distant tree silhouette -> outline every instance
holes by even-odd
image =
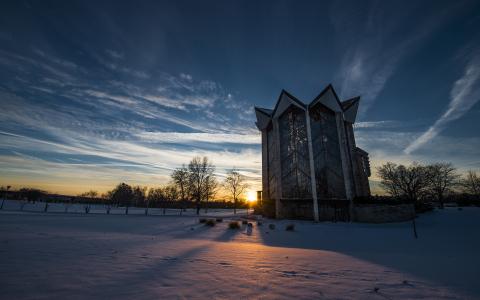
[[[206,182],[204,190],[204,199],[206,200],[205,211],[206,212],[208,212],[208,203],[209,199],[213,199],[215,196],[218,190],[219,184],[215,176],[211,175],[212,176],[208,176]]]
[[[156,202],[163,201],[164,201],[165,198],[164,189],[163,187],[158,187],[156,188],[151,188],[148,193],[147,200],[147,201],[151,203],[148,205],[151,205]]]
[[[246,190],[248,188],[248,184],[245,181],[245,176],[244,176],[238,172],[235,168],[234,168],[229,171],[228,170],[227,176],[224,182],[224,186],[226,190],[230,193],[234,202],[234,214],[236,214],[236,210],[238,201],[241,196]]]
[[[85,212],[86,213],[88,214],[90,210],[91,202],[93,202],[96,197],[98,196],[98,192],[93,190],[90,190],[90,191],[83,193],[79,195],[81,197],[88,198],[90,201],[84,206]]]
[[[112,204],[114,203],[112,199],[113,196],[112,195],[113,191],[108,191],[101,195],[102,199],[104,199],[105,203],[106,214],[110,214]]]
[[[428,193],[428,185],[430,181],[430,174],[428,168],[415,162],[408,166],[398,165],[388,161],[387,163],[377,168],[378,175],[381,179],[381,184],[389,194],[393,195],[391,196],[404,198],[415,204]],[[415,238],[418,237],[416,228],[415,217],[412,220],[413,229]]]
[[[164,194],[165,200],[170,202],[178,200],[178,197],[179,195],[177,186],[174,184],[170,184],[164,187]],[[163,214],[167,213],[166,212],[166,207],[164,204],[163,210]]]
[[[205,190],[207,183],[208,178],[212,176],[215,169],[215,166],[209,161],[207,157],[194,157],[190,162],[188,166],[189,174],[189,186],[191,187],[191,191],[192,197],[195,201],[196,205],[196,214],[198,215],[200,212],[200,203],[202,198],[205,194]]]
[[[125,212],[125,214],[128,214],[128,210],[132,200],[134,196],[132,187],[130,185],[123,183],[121,183],[115,187],[111,192],[111,200],[112,202],[117,204],[118,205],[123,205],[126,207]]]
[[[390,162],[387,163],[377,168],[377,173],[381,180],[382,187],[391,195],[395,197],[402,197],[414,203],[423,197],[428,193],[428,186],[430,179],[429,168],[415,162],[408,166],[400,165]]]
[[[451,163],[436,163],[427,166],[428,177],[428,181],[427,186],[429,193],[436,198],[439,203],[441,208],[445,207],[444,206],[444,201],[446,194],[452,192],[453,187],[457,185],[458,183],[459,176],[456,172],[456,170]]]
[[[22,198],[26,198],[28,202],[33,202],[34,204],[37,200],[38,201],[47,194],[45,191],[39,189],[33,188],[21,188],[19,191],[20,194]]]
[[[135,186],[133,187],[132,188],[132,192],[133,196],[132,198],[134,205],[135,206],[140,207],[144,206],[146,201],[146,197],[147,187]]]
[[[466,193],[473,195],[476,197],[480,197],[480,176],[478,176],[476,172],[475,172],[471,170],[467,172],[467,173],[460,183]]]
[[[182,207],[180,211],[180,215],[185,207],[186,203],[186,202],[191,194],[190,175],[189,170],[185,165],[181,165],[183,166],[174,170],[171,175],[173,182],[177,187],[179,193],[179,197],[182,204]]]
[[[6,188],[2,186],[0,189],[0,190],[4,192],[3,195],[2,203],[0,207],[0,209],[3,209],[5,200],[7,196],[7,194],[9,190],[11,187],[10,185],[6,187]]]

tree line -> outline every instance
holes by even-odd
[[[437,201],[442,209],[446,200],[453,198],[468,198],[478,202],[480,195],[480,176],[474,171],[469,171],[461,177],[456,168],[450,163],[444,163],[422,164],[415,162],[409,165],[396,164],[392,162],[388,162],[377,168],[377,172],[382,187],[389,195],[395,198],[402,199],[415,203]]]
[[[216,197],[220,190],[233,202],[232,208],[236,211],[237,207],[244,207],[243,196],[248,187],[245,176],[234,168],[228,171],[224,180],[220,181],[215,172],[215,167],[207,157],[194,157],[189,163],[173,170],[171,174],[171,179],[169,183],[160,187],[150,188],[139,186],[132,186],[125,183],[120,183],[113,189],[102,195],[93,190],[68,199],[56,199],[52,201],[87,203],[98,203],[128,207],[132,206],[143,207],[165,207],[166,202],[170,206],[183,209],[194,207],[198,214],[203,203],[208,208],[208,203]],[[480,176],[474,171],[469,171],[465,174],[461,175],[451,163],[444,163],[422,164],[415,162],[409,165],[397,164],[390,161],[377,168],[377,174],[380,179],[380,185],[390,197],[375,197],[377,202],[386,202],[395,199],[419,204],[436,201],[442,208],[445,202],[452,201],[462,204],[480,204]],[[10,186],[0,188],[3,194],[0,210],[3,208],[6,192],[13,199],[26,199],[27,201],[48,200],[47,192],[33,188],[23,188],[16,191],[10,191]],[[372,199],[355,199],[360,203]]]
[[[215,172],[216,168],[208,158],[196,156],[187,164],[173,170],[170,176],[171,180],[168,184],[150,189],[144,186],[134,186],[124,183],[120,183],[113,189],[101,195],[97,192],[93,190],[83,193],[74,198],[70,198],[70,202],[95,203],[101,203],[109,205],[125,206],[128,214],[128,207],[134,206],[141,207],[146,207],[146,214],[149,207],[156,207],[163,205],[164,209],[166,204],[183,210],[194,205],[197,214],[199,214],[202,204],[207,209],[209,201],[213,201],[217,195],[221,190],[233,203],[234,214],[237,208],[245,206],[244,195],[248,187],[247,178],[234,168],[228,170],[225,179],[221,181]],[[41,199],[46,200],[46,192],[38,189],[28,188],[23,188],[16,193],[17,197],[33,202]],[[86,208],[87,213],[90,208]]]

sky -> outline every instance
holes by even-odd
[[[452,162],[461,172],[480,169],[480,1],[132,1],[17,1],[0,2],[0,185],[31,186],[58,193],[76,194],[92,189],[103,192],[121,182],[152,187],[167,183],[173,170],[197,155],[208,156],[213,163],[220,178],[232,167],[239,169],[248,179],[252,190],[261,189],[261,159],[260,136],[255,126],[254,105],[272,108],[283,88],[308,104],[331,82],[342,100],[356,96],[362,97],[355,132],[358,146],[369,152],[373,170],[386,161],[408,164],[412,162]],[[378,179],[374,173],[371,179],[372,191],[378,186]]]

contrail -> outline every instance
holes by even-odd
[[[405,154],[409,154],[418,149],[438,135],[446,127],[448,123],[461,117],[471,109],[480,99],[480,55],[477,55],[467,63],[463,76],[455,82],[450,93],[451,100],[446,111],[444,113],[432,126],[404,149]]]

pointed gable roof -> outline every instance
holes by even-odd
[[[261,130],[265,129],[269,124],[271,120],[271,116],[272,110],[258,107],[254,107],[257,120],[256,124],[258,129]]]
[[[275,107],[272,113],[272,117],[275,118],[281,115],[286,109],[292,105],[294,105],[298,107],[303,110],[305,110],[306,106],[305,104],[292,95],[283,89],[278,99]]]
[[[355,97],[341,102],[332,85],[330,83],[308,106],[310,108],[318,104],[322,104],[323,105],[332,111],[342,113],[344,120],[351,123],[355,123],[359,105],[360,97]],[[255,107],[255,111],[257,119],[256,125],[261,130],[265,129],[270,123],[273,118],[277,118],[286,110],[293,105],[305,111],[307,108],[307,105],[283,89],[278,98],[274,110],[259,107]]]
[[[347,121],[351,123],[355,123],[356,117],[358,110],[360,99],[360,97],[355,97],[350,99],[343,102],[342,101],[342,105],[344,112],[344,120]]]
[[[342,109],[345,111],[346,110],[352,105],[354,104],[354,102],[359,100],[361,98],[358,96],[341,102]]]
[[[269,116],[271,116],[271,115],[273,111],[272,109],[268,109],[259,107],[255,107],[256,110],[258,110],[263,113]]]
[[[309,107],[313,107],[317,104],[320,103],[332,110],[332,111],[337,112],[342,112],[343,110],[339,99],[332,85],[330,83],[309,105]]]

